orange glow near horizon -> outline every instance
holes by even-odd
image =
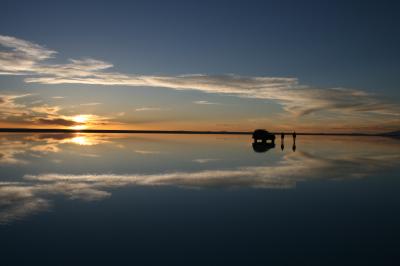
[[[73,117],[72,120],[77,123],[81,123],[78,125],[72,126],[69,128],[76,130],[88,129],[87,128],[87,123],[91,122],[90,121],[90,115],[77,115]]]
[[[209,131],[251,131],[257,128],[262,128],[271,131],[279,132],[284,131],[308,132],[315,133],[321,132],[325,133],[329,132],[340,133],[355,133],[359,132],[374,133],[389,132],[394,130],[394,128],[388,127],[385,124],[376,126],[361,123],[345,124],[335,124],[330,127],[326,127],[322,128],[318,125],[314,124],[300,124],[295,122],[291,124],[249,123],[248,121],[240,121],[240,123],[229,125],[220,125],[206,121],[197,122],[189,121],[163,122],[141,124],[129,123],[123,123],[116,121],[99,122],[96,116],[88,115],[77,115],[68,118],[76,123],[76,125],[66,127],[58,125],[41,125],[36,123],[22,122],[0,122],[0,128],[14,128],[57,129],[68,129],[77,130],[77,131],[86,129],[123,130],[176,130]]]

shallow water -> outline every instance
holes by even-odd
[[[363,263],[396,265],[400,252],[400,140],[391,138],[353,137],[299,136],[294,150],[292,138],[286,137],[282,151],[279,138],[276,147],[264,153],[254,153],[249,136],[196,135],[50,134],[0,134],[0,265],[59,265],[116,264],[161,265],[193,264],[276,265],[321,265],[332,264],[359,265]]]

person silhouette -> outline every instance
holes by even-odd
[[[281,140],[284,140],[284,133],[282,131],[281,136]]]
[[[282,141],[281,148],[282,152],[284,149],[284,145]]]
[[[296,132],[294,131],[292,135],[293,135],[293,139],[295,143],[296,140]]]

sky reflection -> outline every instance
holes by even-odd
[[[195,189],[218,188],[239,188],[280,189],[295,188],[299,182],[360,179],[379,174],[384,171],[397,170],[400,158],[398,140],[379,138],[358,139],[354,138],[306,137],[299,138],[296,143],[298,147],[297,151],[273,149],[263,154],[257,154],[252,151],[250,139],[246,136],[221,138],[214,136],[174,136],[118,135],[64,134],[10,135],[2,134],[1,139],[0,165],[2,169],[0,183],[0,224],[5,224],[50,209],[53,205],[53,197],[62,196],[68,199],[88,201],[103,200],[112,195],[116,189],[129,186],[170,186]],[[84,165],[77,159],[77,155],[87,156],[85,161],[93,161]],[[16,167],[21,172],[15,173]]]

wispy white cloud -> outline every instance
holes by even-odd
[[[221,159],[213,158],[197,158],[199,159],[195,159],[192,161],[198,163],[202,164],[212,162],[218,161]]]
[[[158,107],[139,107],[141,108],[137,108],[134,110],[138,112],[147,111],[158,111],[165,110],[165,109]]]
[[[80,156],[86,157],[97,158],[102,157],[98,154],[88,153],[81,153]]]
[[[56,52],[34,43],[13,37],[0,35],[0,45],[9,49],[8,51],[0,51],[0,74],[16,74],[31,73],[36,64],[39,62],[53,57]]]
[[[161,151],[153,150],[136,150],[133,152],[140,154],[147,155],[154,154],[158,154],[162,153]]]
[[[29,109],[33,112],[51,115],[57,115],[58,113],[61,109],[59,106],[50,106],[46,104],[43,105],[38,106],[34,106]]]
[[[103,104],[99,102],[91,102],[89,103],[85,103],[79,104],[82,106],[95,106]]]
[[[18,102],[19,99],[24,98],[31,96],[31,94],[25,94],[15,95],[17,94],[12,95],[8,95],[2,94],[4,95],[0,95],[0,117],[1,119],[5,119],[9,117],[20,117],[26,114],[27,113],[26,109],[25,111],[26,105],[19,103]]]
[[[196,101],[192,102],[195,104],[202,105],[219,105],[220,103],[215,102],[211,102],[203,100],[198,100],[200,101]]]
[[[209,75],[201,74],[168,76],[125,74],[109,71],[113,64],[103,61],[89,58],[79,59],[70,59],[68,64],[47,64],[42,61],[53,57],[56,52],[39,45],[23,40],[7,36],[0,36],[0,45],[9,49],[0,53],[0,74],[28,74],[32,75],[24,80],[29,83],[56,84],[68,84],[119,85],[138,87],[158,87],[179,90],[196,90],[208,93],[224,94],[238,97],[271,100],[277,102],[288,112],[300,116],[320,111],[329,111],[339,113],[343,115],[351,115],[355,113],[364,114],[376,114],[390,116],[400,116],[400,109],[398,105],[382,100],[378,96],[361,90],[342,88],[316,88],[300,84],[297,78],[289,77],[250,77],[235,75]]]

